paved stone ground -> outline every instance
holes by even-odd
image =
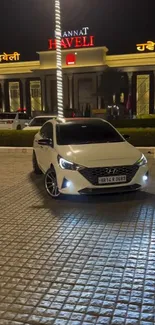
[[[151,176],[151,181],[146,192],[119,195],[84,198],[64,198],[58,201],[53,201],[44,193],[42,176],[36,177],[31,172],[31,159],[30,154],[4,154],[0,155],[0,292],[0,325],[39,325],[43,324],[68,325],[116,324],[121,325],[155,325],[155,303],[155,175],[153,159],[150,160]]]

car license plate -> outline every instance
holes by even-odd
[[[121,175],[119,176],[114,176],[102,177],[98,178],[98,184],[100,185],[107,184],[118,183],[122,183],[126,182],[126,175]]]

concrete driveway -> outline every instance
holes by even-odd
[[[57,201],[52,201],[44,192],[42,176],[36,177],[32,172],[30,153],[0,153],[0,295],[0,324],[5,325],[35,325],[44,324],[77,325],[106,324],[129,325],[154,325],[155,305],[155,166],[153,158],[149,155],[150,175],[150,184],[145,192],[106,196],[93,197],[63,198]]]

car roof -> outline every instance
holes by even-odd
[[[100,125],[104,122],[108,123],[107,122],[107,121],[103,119],[99,118],[57,118],[54,122],[57,124],[68,124],[66,123],[73,124],[79,124],[83,123],[86,124],[90,125],[88,124]]]
[[[41,115],[33,117],[34,118],[57,118],[57,116],[55,115]]]

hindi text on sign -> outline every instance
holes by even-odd
[[[152,41],[147,41],[147,43],[137,44],[136,45],[138,51],[140,52],[144,52],[145,50],[154,51],[155,49],[155,43]]]
[[[4,51],[3,54],[0,54],[0,62],[8,61],[6,62],[13,61],[19,61],[20,55],[18,52],[15,52],[11,54],[6,54]]]

